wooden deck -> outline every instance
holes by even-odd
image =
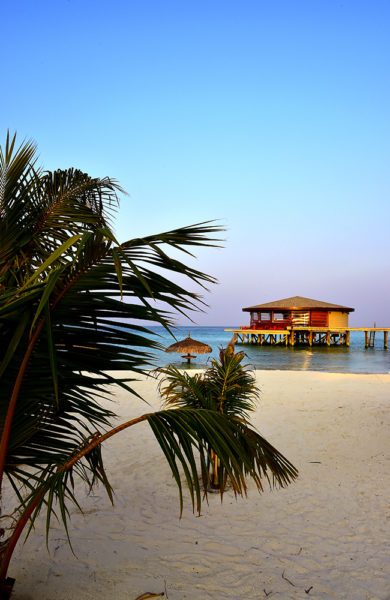
[[[365,348],[373,347],[375,342],[375,333],[383,333],[383,339],[384,349],[388,349],[388,334],[390,328],[384,328],[376,327],[372,328],[366,327],[331,328],[321,327],[299,326],[297,327],[287,327],[284,329],[253,329],[244,327],[237,329],[225,329],[225,331],[230,331],[238,335],[237,343],[241,343],[279,345],[293,346],[297,344],[303,344],[311,346],[316,345],[350,345],[350,331],[365,331]]]

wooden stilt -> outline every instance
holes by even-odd
[[[360,331],[365,333],[365,348],[374,347],[375,333],[383,331],[384,337],[383,343],[384,349],[388,349],[388,335],[390,328],[352,328],[346,329],[338,328],[308,327],[296,329],[289,327],[284,330],[260,330],[245,328],[235,331],[237,335],[237,343],[248,343],[262,345],[272,345],[283,344],[293,346],[297,344],[302,344],[310,346],[317,345],[343,345],[350,346],[350,338],[351,332]],[[225,331],[234,331],[228,329]]]
[[[369,336],[369,347],[374,347],[375,343],[375,329],[373,330],[371,330]],[[376,328],[376,323],[374,323],[374,328]]]

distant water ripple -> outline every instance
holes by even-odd
[[[237,344],[236,349],[244,350],[247,356],[247,361],[254,369],[271,370],[300,370],[348,373],[388,373],[390,369],[390,350],[383,350],[383,333],[376,333],[375,348],[365,348],[364,332],[351,332],[350,347],[342,346],[328,346],[313,347],[303,346],[287,347],[283,345],[273,346],[263,346],[248,344]],[[213,350],[211,354],[198,355],[189,368],[194,369],[206,367],[209,357],[218,357],[219,347],[224,347],[231,338],[231,332],[225,332],[223,327],[209,327],[193,326],[175,328],[175,334],[177,341],[185,338],[190,330],[192,338],[210,345]],[[155,366],[163,366],[171,363],[177,366],[187,368],[187,363],[183,361],[180,354],[157,351],[155,355]],[[150,328],[156,334],[155,339],[165,347],[176,341],[161,327]]]

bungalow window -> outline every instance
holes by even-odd
[[[288,314],[286,313],[275,312],[273,315],[273,321],[281,321],[288,320]]]
[[[263,321],[270,321],[271,319],[271,313],[269,312],[261,312],[260,315],[260,320]]]

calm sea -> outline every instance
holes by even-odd
[[[244,350],[246,354],[246,362],[256,369],[271,370],[306,370],[341,373],[390,373],[390,350],[383,350],[383,333],[376,333],[375,348],[365,348],[364,339],[364,332],[351,332],[350,344],[349,348],[344,346],[318,347],[297,346],[293,347],[279,346],[262,346],[247,344],[236,344],[236,350]],[[232,332],[225,332],[223,327],[207,327],[193,326],[175,328],[175,335],[177,340],[182,340],[190,332],[192,338],[210,345],[213,350],[211,354],[199,355],[194,359],[189,367],[179,354],[161,351],[155,352],[155,366],[164,366],[170,363],[181,367],[194,369],[207,367],[208,357],[218,357],[219,348],[226,346],[232,336]],[[157,334],[156,338],[165,348],[176,341],[161,327],[150,328]]]

